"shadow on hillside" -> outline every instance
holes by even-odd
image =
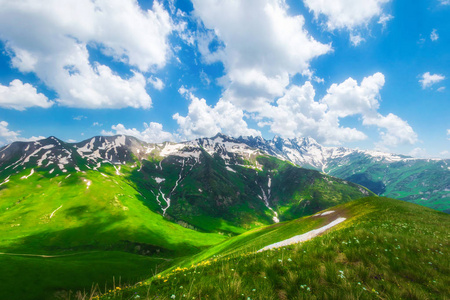
[[[59,230],[47,230],[42,232],[17,239],[11,245],[6,248],[2,248],[0,252],[11,253],[46,254],[47,255],[62,255],[77,252],[112,251],[122,251],[140,255],[164,257],[173,257],[185,253],[179,253],[174,249],[186,249],[186,245],[171,245],[167,242],[167,247],[161,245],[161,237],[157,233],[149,232],[145,232],[144,229],[137,231],[131,231],[128,227],[120,228],[120,222],[125,220],[126,218],[122,216],[112,216],[106,221],[90,221],[81,226]],[[72,217],[79,217],[83,209],[81,206],[77,208],[72,208],[67,214]],[[160,243],[151,243],[153,238]],[[191,249],[195,253],[201,249]]]

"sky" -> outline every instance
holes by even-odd
[[[450,158],[450,0],[444,0],[285,0],[167,0],[163,1],[131,0],[50,0],[46,1],[20,0],[0,0],[0,146],[18,140],[27,141],[53,136],[69,142],[81,141],[97,135],[127,134],[148,142],[180,141],[213,136],[219,132],[232,136],[261,136],[270,140],[276,135],[287,138],[312,137],[323,145],[378,150],[421,157]]]

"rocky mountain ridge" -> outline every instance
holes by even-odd
[[[204,138],[178,143],[167,142],[161,143],[147,143],[130,136],[98,136],[76,143],[67,143],[53,137],[34,142],[15,142],[0,149],[0,181],[3,173],[8,175],[30,166],[46,169],[50,173],[65,173],[69,170],[82,171],[97,170],[104,164],[112,164],[118,173],[121,165],[129,163],[142,167],[142,161],[150,157],[164,159],[170,156],[189,159],[194,163],[199,160],[202,150],[212,156],[217,155],[228,165],[238,165],[245,161],[244,165],[249,168],[261,169],[257,157],[261,155],[269,155],[302,167],[320,171],[327,174],[360,184],[380,195],[387,196],[420,204],[445,211],[450,210],[450,160],[438,159],[422,159],[376,151],[351,149],[343,147],[324,147],[311,138],[303,138],[287,139],[276,136],[271,140],[266,140],[261,137],[243,137],[235,138],[220,134],[210,138]]]

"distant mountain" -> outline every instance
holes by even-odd
[[[0,170],[5,169],[1,174],[36,165],[42,169],[48,169],[49,173],[55,172],[63,173],[72,170],[97,170],[103,164],[108,163],[117,168],[122,164],[140,161],[150,156],[164,158],[174,154],[179,157],[191,158],[199,156],[202,150],[211,155],[217,155],[227,164],[239,164],[239,158],[252,158],[256,168],[258,163],[254,158],[259,155],[269,155],[305,168],[316,170],[366,187],[377,194],[419,204],[443,211],[450,211],[450,160],[436,159],[420,159],[376,151],[356,150],[343,147],[324,147],[311,138],[284,139],[276,136],[271,140],[266,140],[260,137],[247,137],[233,138],[219,134],[212,138],[203,138],[181,143],[171,143],[149,144],[132,137],[119,136],[111,137],[95,137],[76,144],[65,143],[53,137],[41,141],[28,143],[22,142],[11,143],[0,150]]]
[[[443,211],[450,212],[450,159],[422,159],[376,151],[356,150],[343,147],[324,147],[311,138],[284,139],[276,136],[273,140],[265,140],[259,137],[240,137],[238,141],[265,151],[269,154],[288,161],[300,166],[317,170],[364,186],[379,195],[398,199],[422,205]]]

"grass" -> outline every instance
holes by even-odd
[[[450,262],[448,256],[449,243],[448,226],[450,219],[449,215],[393,199],[369,197],[332,208],[342,215],[346,215],[348,219],[326,234],[303,243],[260,253],[248,250],[260,244],[258,238],[280,230],[272,226],[252,231],[242,236],[235,237],[198,255],[195,259],[190,259],[191,267],[180,262],[179,267],[152,277],[147,281],[131,286],[124,285],[113,292],[95,296],[104,299],[450,299]],[[310,223],[300,230],[304,232],[320,224],[310,224],[312,218],[302,218],[297,224]],[[292,226],[295,220],[278,225],[279,227]],[[265,244],[271,244],[269,237]]]
[[[148,277],[160,267],[168,263],[163,260],[134,254],[115,251],[101,251],[103,252],[82,253],[75,255],[48,258],[36,257],[0,255],[0,265],[2,266],[0,274],[0,293],[1,299],[67,299],[78,290],[89,292],[92,286],[96,286],[104,292],[114,287],[114,283],[119,284],[133,283]]]
[[[130,185],[124,176],[116,176],[113,166],[106,166],[101,170],[107,177],[98,172],[74,173],[48,178],[46,172],[37,171],[27,179],[19,179],[25,174],[29,175],[30,169],[11,176],[10,182],[0,188],[0,252],[16,254],[57,255],[68,255],[52,258],[0,255],[0,299],[52,299],[56,293],[60,295],[67,295],[70,290],[90,289],[93,283],[98,283],[104,292],[104,285],[112,286],[113,277],[122,279],[122,282],[134,282],[154,272],[157,265],[167,265],[171,259],[181,256],[194,254],[205,248],[223,241],[227,238],[217,233],[204,233],[188,229],[165,219],[145,206],[138,192]],[[84,179],[91,180],[89,190]]]
[[[281,220],[306,215],[336,204],[360,197],[366,191],[357,186],[339,179],[331,179],[317,172],[301,169],[275,159],[256,157],[262,167],[259,171],[250,168],[234,166],[236,173],[228,171],[222,160],[205,155],[204,160],[194,168],[187,163],[183,173],[177,160],[172,157],[163,161],[146,161],[140,173],[136,172],[141,165],[122,165],[119,176],[112,165],[104,164],[97,171],[87,170],[80,172],[71,171],[64,173],[57,170],[50,175],[47,170],[36,169],[34,174],[25,180],[20,177],[30,174],[30,169],[11,175],[10,182],[0,187],[0,252],[16,254],[63,255],[58,257],[0,256],[0,261],[5,272],[0,279],[3,283],[0,289],[0,298],[12,298],[19,294],[21,299],[50,299],[58,295],[64,298],[72,291],[84,290],[88,295],[93,283],[98,283],[100,288],[95,290],[102,293],[114,286],[111,279],[121,277],[121,284],[134,282],[148,277],[153,272],[164,270],[166,275],[177,268],[200,264],[207,259],[236,256],[257,250],[269,242],[275,242],[323,225],[326,219],[318,218],[306,218],[263,227],[257,227],[272,222],[272,215],[259,197],[263,188],[268,192],[268,175],[272,178],[271,204],[279,211]],[[166,195],[171,194],[171,206],[164,218],[153,192],[157,193],[160,187]],[[158,187],[155,177],[166,179]],[[178,189],[172,189],[181,174]],[[156,167],[161,163],[163,169]]]

